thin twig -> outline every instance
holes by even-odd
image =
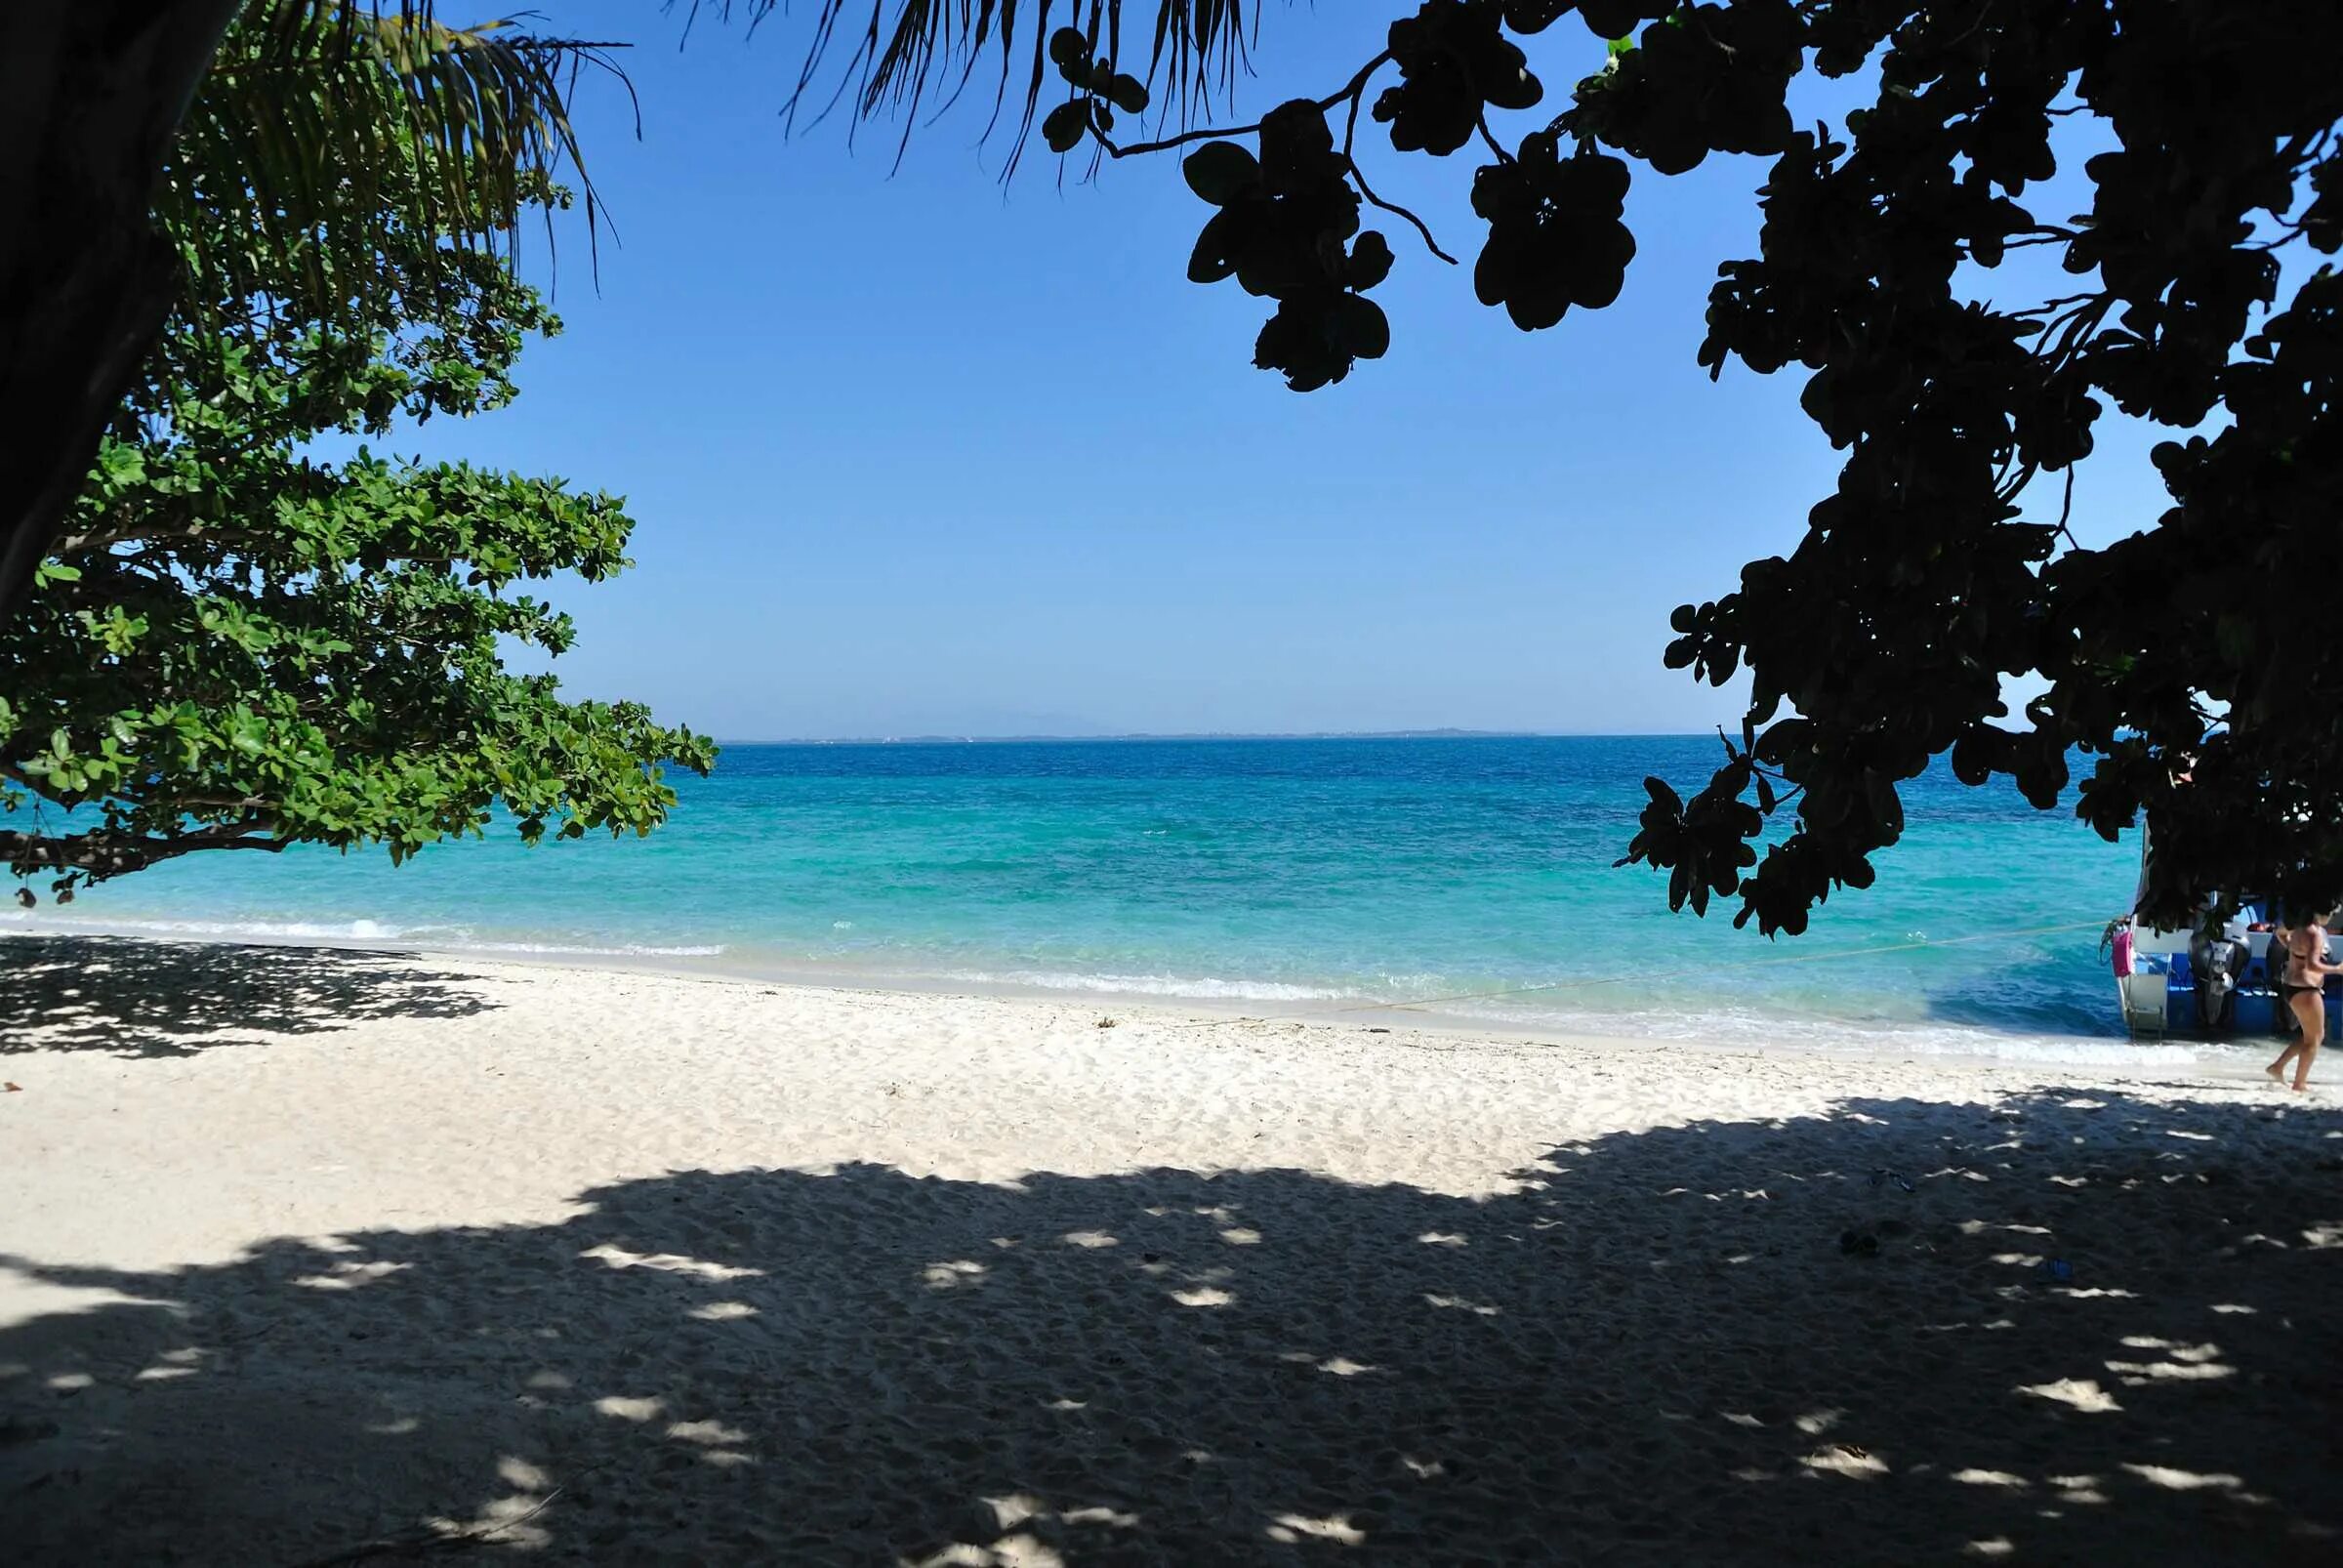
[[[1413,225],[1430,253],[1452,266],[1458,265],[1456,259],[1441,248],[1424,221],[1411,210],[1385,200],[1374,191],[1353,152],[1357,120],[1363,97],[1364,79],[1361,92],[1352,96],[1345,130],[1342,152],[1350,173],[1364,199],[1376,207],[1405,219]]]
[[[1158,141],[1119,145],[1093,128],[1089,134],[1116,159],[1170,149],[1198,141],[1229,138],[1257,133],[1261,127],[1260,120],[1244,125],[1222,128],[1202,128]],[[1368,62],[1342,89],[1313,102],[1321,111],[1330,110],[1346,100],[1356,102],[1374,73],[1393,58],[1386,50]]]
[[[513,1518],[453,1533],[416,1531],[404,1537],[382,1537],[328,1555],[293,1564],[290,1568],[333,1568],[393,1553],[420,1554],[465,1549],[493,1543],[494,1538],[520,1527],[548,1508],[568,1490],[569,1482],[554,1488],[530,1509]],[[578,1473],[581,1480],[606,1466],[607,1461]]]
[[[2061,514],[2056,530],[2065,537],[2073,548],[2078,550],[2082,548],[2069,526],[2075,489],[2076,475],[2078,463],[2071,462],[2067,465]]]
[[[1507,151],[1495,138],[1488,125],[1485,112],[1476,116],[1476,127],[1482,139],[1500,164],[1510,163],[1514,161],[1513,154]]]

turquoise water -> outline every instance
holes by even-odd
[[[1275,1012],[1547,986],[1526,995],[1447,1002],[1441,1011],[1527,1025],[1667,1036],[1873,1038],[1948,1047],[1984,1038],[2115,1038],[2118,1032],[2095,927],[2127,906],[2137,846],[2105,845],[2064,813],[2037,814],[2007,789],[1969,790],[1935,774],[1908,790],[1909,836],[1884,857],[1875,888],[1834,896],[1804,938],[1779,942],[1665,911],[1664,878],[1612,864],[1632,835],[1646,772],[1697,784],[1719,756],[1713,737],[730,746],[711,780],[683,779],[675,820],[651,839],[522,846],[508,836],[438,847],[396,869],[380,852],[195,857],[89,891],[75,905],[0,924],[209,936],[307,938],[537,954],[605,955],[745,971],[1210,999]]]

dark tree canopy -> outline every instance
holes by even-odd
[[[1700,362],[1803,375],[1802,406],[1846,460],[1794,552],[1747,563],[1735,590],[1676,610],[1668,663],[1720,685],[1747,671],[1752,702],[1715,775],[1687,799],[1659,779],[1627,858],[1668,870],[1674,906],[1738,899],[1737,920],[1794,934],[1834,888],[1865,887],[1904,825],[1898,787],[1944,755],[1966,783],[2006,774],[2037,807],[2055,807],[2081,754],[2080,816],[2109,838],[2145,817],[2153,833],[2147,913],[2179,925],[2202,902],[2274,891],[2298,910],[2343,905],[2343,662],[2326,624],[2343,576],[2343,278],[2318,259],[2343,246],[2343,7],[2326,0],[1433,0],[1393,10],[1387,47],[1329,97],[1291,100],[1250,124],[1118,141],[1159,81],[1176,89],[1183,121],[1245,58],[1250,8],[1231,0],[1158,0],[1150,44],[1116,0],[977,9],[938,0],[824,0],[815,47],[848,54],[846,85],[864,114],[915,106],[931,81],[966,82],[990,44],[1050,147],[1092,160],[1181,148],[1187,182],[1211,208],[1187,270],[1274,302],[1253,357],[1300,392],[1331,386],[1385,351],[1394,329],[1369,294],[1391,268],[1394,248],[1362,215],[1384,209],[1363,165],[1363,137],[1386,136],[1394,151],[1472,156],[1471,206],[1488,227],[1471,268],[1477,297],[1531,331],[1612,302],[1633,256],[1631,178],[1686,172],[1716,152],[1766,158],[1755,255],[1720,266]],[[2067,527],[2074,473],[2110,409],[2172,431],[2154,456],[2172,505],[2110,547],[2083,549]],[[2072,283],[2038,304],[2001,305],[1976,297],[1977,272],[2034,246],[2057,258]],[[1806,72],[1844,79],[1870,101],[1835,125],[1792,122],[1791,84]],[[2087,143],[2088,210],[2071,218],[2035,210],[2062,147]],[[1557,111],[1508,146],[1492,111]],[[2010,678],[2044,687],[2014,716],[2002,696]]]

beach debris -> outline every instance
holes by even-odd
[[[1094,1027],[1101,1029],[1110,1029],[1118,1026],[1118,1020],[1111,1016],[1102,1015],[1095,1020]]]
[[[1841,1233],[1839,1247],[1842,1254],[1852,1256],[1874,1257],[1879,1253],[1879,1242],[1877,1236],[1866,1231],[1849,1229]]]
[[[2044,1277],[2055,1283],[2069,1283],[2076,1276],[2072,1262],[2062,1259],[2050,1259],[2043,1263],[2042,1270]]]
[[[21,1087],[14,1082],[6,1082],[4,1086],[0,1086],[0,1092],[11,1093],[22,1093]]]

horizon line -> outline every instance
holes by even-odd
[[[1125,731],[1079,734],[1043,732],[986,733],[926,732],[897,735],[803,736],[769,738],[716,738],[718,746],[966,745],[1035,743],[1126,743],[1194,741],[1518,739],[1706,739],[1709,731],[1643,731],[1432,728],[1416,729],[1279,731]]]

